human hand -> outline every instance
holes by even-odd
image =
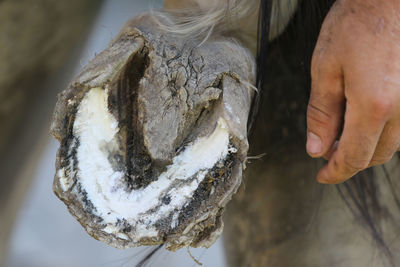
[[[312,87],[307,113],[308,135],[306,148],[311,157],[323,157],[330,161],[318,172],[317,180],[322,183],[334,184],[343,182],[365,168],[385,163],[400,149],[400,0],[338,0],[332,8],[325,20],[313,55],[311,71]]]

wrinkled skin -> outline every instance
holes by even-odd
[[[400,2],[396,0],[383,1],[377,0],[340,0],[335,3],[325,20],[314,53],[312,63],[312,90],[307,113],[308,131],[307,151],[313,157],[324,157],[330,161],[320,170],[317,176],[318,182],[331,184],[343,182],[365,168],[382,164],[388,162],[400,148],[400,22]],[[339,135],[339,142],[335,142]]]

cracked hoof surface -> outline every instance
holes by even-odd
[[[247,50],[231,40],[211,40],[199,47],[195,42],[180,39],[161,32],[149,15],[142,15],[127,23],[115,40],[102,52],[91,61],[59,97],[55,110],[51,132],[60,142],[56,165],[57,169],[53,187],[56,194],[67,206],[70,211],[93,237],[118,248],[165,243],[168,249],[174,250],[184,246],[210,246],[221,233],[223,226],[221,218],[224,207],[241,183],[242,171],[248,148],[246,128],[253,91],[248,85],[254,83],[254,60]]]

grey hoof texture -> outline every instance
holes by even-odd
[[[160,30],[150,15],[144,14],[129,21],[107,48],[93,59],[60,95],[55,109],[51,132],[60,142],[56,164],[56,173],[53,186],[54,192],[67,206],[70,212],[93,237],[117,248],[124,248],[145,245],[165,244],[167,249],[175,250],[185,246],[210,246],[222,232],[223,224],[221,217],[225,206],[240,185],[248,148],[247,135],[247,121],[253,94],[250,84],[254,84],[255,66],[253,56],[234,40],[224,38],[208,40],[199,47],[198,42],[177,37]]]

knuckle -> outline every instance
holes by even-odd
[[[381,119],[385,117],[392,111],[393,105],[392,100],[388,97],[374,97],[376,98],[372,98],[370,103],[374,116],[374,118],[379,119]]]

